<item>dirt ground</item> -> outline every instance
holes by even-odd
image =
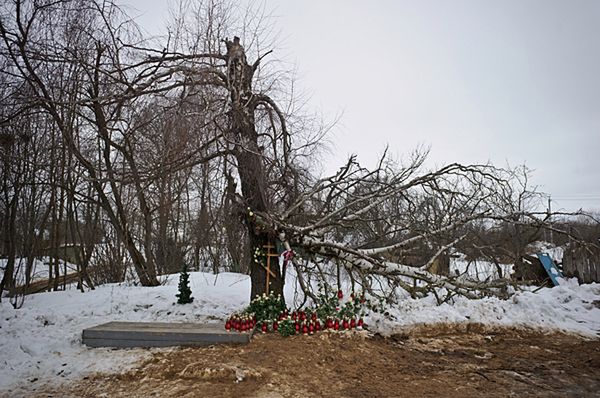
[[[386,339],[361,333],[323,333],[313,336],[297,336],[286,338],[271,334],[255,336],[250,344],[245,346],[215,346],[204,348],[183,348],[155,354],[136,369],[123,374],[105,374],[93,376],[53,391],[46,391],[38,396],[115,397],[412,397],[507,397],[511,396],[572,397],[600,396],[600,340],[587,340],[575,336],[556,333],[546,334],[538,331],[501,328],[488,329],[478,326],[437,325],[419,328]]]

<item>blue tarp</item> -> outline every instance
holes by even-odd
[[[558,278],[564,278],[561,272],[556,265],[550,256],[546,253],[537,253],[537,256],[550,278],[553,284],[557,287],[560,283]]]

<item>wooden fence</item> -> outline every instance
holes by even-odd
[[[562,262],[563,270],[563,274],[568,277],[577,277],[580,283],[585,283],[600,282],[600,248],[592,246],[586,246],[575,244],[570,244],[565,250]]]

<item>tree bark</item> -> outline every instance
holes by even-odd
[[[16,192],[8,207],[7,223],[5,226],[6,251],[7,261],[3,276],[0,282],[0,298],[4,289],[10,290],[16,286],[14,281],[15,277],[16,247],[14,238],[16,234],[16,217],[18,198]]]
[[[260,261],[254,261],[254,253],[257,248],[266,253],[265,245],[275,243],[274,238],[254,223],[249,215],[252,211],[266,212],[270,209],[270,205],[267,194],[267,180],[263,160],[262,151],[259,145],[255,122],[254,112],[256,107],[251,85],[255,67],[248,64],[243,46],[239,43],[239,38],[235,37],[233,41],[226,41],[227,49],[228,86],[231,99],[231,108],[229,112],[230,128],[236,147],[235,156],[237,161],[242,193],[246,205],[249,209],[246,220],[249,239],[249,253],[251,284],[251,298],[267,293],[280,294],[283,298],[283,287],[284,283],[277,259],[273,257],[271,263],[271,271],[275,274],[269,278],[269,286],[266,286],[267,272],[264,266],[265,258]]]

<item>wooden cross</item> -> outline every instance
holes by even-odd
[[[277,278],[276,277],[275,273],[271,270],[270,265],[270,261],[271,257],[279,257],[279,255],[276,251],[274,254],[271,250],[276,248],[275,246],[269,243],[265,244],[267,245],[263,245],[263,248],[266,249],[266,268],[264,264],[263,266],[266,271],[266,294],[268,295],[270,292],[269,286],[270,284],[270,277],[271,275],[273,278]]]

